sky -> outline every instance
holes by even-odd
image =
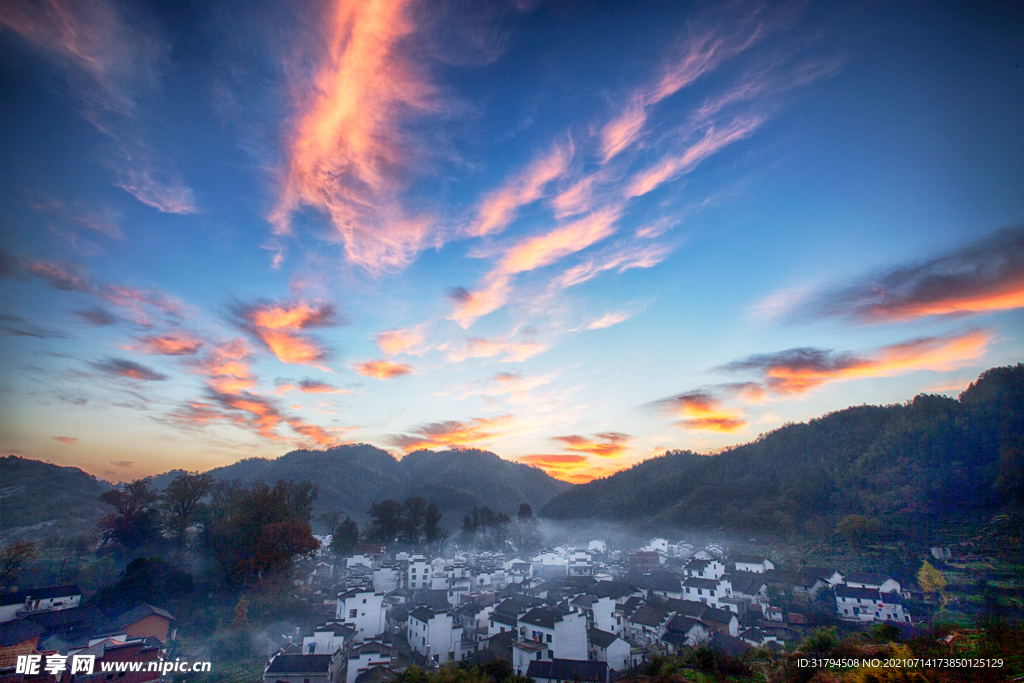
[[[204,470],[251,457],[276,457],[294,449],[369,442],[400,456],[418,449],[481,448],[578,484],[677,448],[712,454],[777,428],[854,405],[901,403],[922,392],[957,396],[985,369],[1024,361],[1024,15],[1008,3],[903,2],[587,2],[580,0],[213,0],[203,3],[100,0],[9,0],[0,5],[0,441],[5,453],[74,466],[110,480],[129,480],[173,469]]]

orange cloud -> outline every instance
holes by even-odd
[[[635,246],[622,249],[613,249],[602,255],[591,258],[566,270],[554,280],[554,284],[559,287],[566,288],[583,283],[605,271],[612,270],[619,272],[635,268],[649,268],[656,265],[666,258],[671,249],[668,245],[652,244],[645,246]]]
[[[445,358],[453,362],[460,362],[469,358],[485,358],[505,355],[501,362],[521,362],[546,350],[548,346],[539,342],[527,341],[490,340],[483,338],[469,338],[463,347],[450,351]]]
[[[442,447],[455,447],[485,441],[500,436],[501,432],[495,430],[510,424],[513,419],[512,415],[506,415],[493,418],[474,418],[466,422],[450,421],[421,425],[411,434],[398,435],[389,438],[388,442],[408,453],[417,450]]]
[[[465,329],[469,327],[479,318],[500,308],[506,303],[511,292],[511,278],[503,273],[496,273],[487,277],[483,288],[473,291],[469,291],[463,288],[453,288],[449,293],[449,299],[452,303],[454,311],[451,319]]]
[[[996,232],[956,251],[919,263],[894,268],[840,291],[820,294],[798,315],[815,317],[842,316],[869,323],[904,321],[929,316],[969,315],[1024,307],[1024,225]]]
[[[452,319],[465,329],[472,325],[477,319],[502,307],[507,301],[511,291],[512,275],[547,266],[567,256],[582,250],[607,237],[615,232],[615,224],[621,213],[622,207],[612,206],[596,211],[590,215],[540,235],[524,239],[508,248],[496,266],[484,279],[484,287],[472,292],[462,288],[452,289],[449,296],[454,308]]]
[[[58,290],[66,291],[92,292],[93,284],[83,275],[77,272],[73,267],[54,261],[40,261],[26,258],[22,263],[28,271],[44,280]]]
[[[880,348],[863,356],[811,348],[799,348],[771,354],[760,354],[723,366],[726,371],[754,370],[764,375],[764,385],[775,394],[799,394],[831,381],[868,377],[885,377],[923,369],[942,371],[958,368],[977,360],[983,355],[993,335],[989,332],[976,330],[959,335],[917,339]]]
[[[436,88],[429,82],[420,61],[407,55],[402,48],[415,31],[410,10],[411,0],[333,0],[321,20],[322,41],[310,40],[317,53],[309,56],[316,68],[297,103],[298,110],[290,136],[282,197],[270,217],[278,234],[290,233],[290,214],[304,204],[326,212],[344,242],[348,259],[373,271],[401,266],[428,241],[432,227],[430,220],[407,216],[398,199],[402,177],[411,165],[408,150],[413,146],[404,126],[412,116],[437,111]]]
[[[566,256],[578,252],[616,232],[614,225],[621,213],[621,207],[607,207],[588,216],[544,234],[529,238],[518,243],[507,251],[499,264],[499,268],[502,272],[512,274],[533,270],[550,264]]]
[[[741,412],[725,408],[719,399],[705,391],[692,391],[657,401],[652,405],[663,412],[682,418],[677,424],[690,430],[735,433],[748,425]]]
[[[77,438],[73,437],[61,436],[53,436],[51,438],[59,442],[69,445],[78,446],[79,442]]]
[[[690,37],[684,44],[678,57],[668,63],[660,76],[655,82],[637,90],[624,110],[601,129],[601,153],[603,162],[607,162],[639,139],[648,117],[647,109],[691,84],[706,73],[715,69],[724,61],[744,51],[756,43],[766,32],[764,23],[756,18],[760,10],[756,9],[737,22],[734,15],[729,24],[736,29],[729,33],[722,25],[704,30]]]
[[[96,362],[89,364],[94,368],[105,373],[129,379],[144,381],[162,381],[168,379],[168,377],[143,365],[123,359],[109,358],[102,361]]]
[[[376,335],[375,342],[384,354],[390,356],[402,353],[418,355],[423,352],[419,350],[420,345],[424,342],[425,336],[422,329],[423,324],[412,328],[385,331]]]
[[[184,332],[173,332],[168,334],[150,336],[140,339],[138,345],[125,348],[141,351],[148,354],[177,356],[182,355],[195,355],[203,346],[203,340]]]
[[[372,360],[353,364],[352,367],[355,371],[362,375],[379,379],[389,379],[410,374],[414,371],[410,365],[391,362],[386,360]]]
[[[607,468],[593,466],[587,456],[572,454],[538,454],[517,457],[519,462],[537,467],[554,478],[572,483],[586,483],[596,478],[609,475],[613,472]]]
[[[573,145],[557,145],[546,155],[537,159],[522,173],[512,179],[503,187],[489,194],[482,202],[475,220],[469,230],[470,236],[481,236],[500,232],[512,221],[518,208],[531,203],[542,197],[544,189],[548,184],[566,173],[574,153]]]
[[[303,302],[261,303],[236,307],[235,311],[240,321],[240,327],[264,344],[282,362],[292,364],[305,364],[320,368],[320,362],[328,359],[329,353],[320,343],[302,332],[307,329],[338,324],[335,309],[331,304],[312,304]]]
[[[631,439],[630,435],[618,432],[597,433],[593,438],[575,435],[551,437],[555,440],[563,442],[568,450],[604,457],[614,457],[620,455],[628,450],[627,442]]]
[[[710,126],[700,141],[692,145],[680,155],[667,157],[654,166],[640,173],[631,181],[626,190],[626,197],[636,197],[649,193],[662,184],[694,169],[700,162],[731,143],[747,137],[763,123],[764,118],[756,115],[739,117],[724,127]]]

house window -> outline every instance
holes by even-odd
[[[349,618],[354,620],[357,616],[357,609],[350,609],[349,612]]]
[[[553,651],[549,650],[548,653],[548,657],[549,659],[553,659]]]
[[[551,634],[547,634],[546,639],[547,642],[550,643],[552,642],[552,636]]]
[[[367,602],[367,599],[363,599],[362,602],[364,604],[368,603]]]

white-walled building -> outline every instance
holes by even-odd
[[[338,596],[336,619],[351,627],[355,632],[355,640],[362,641],[377,637],[385,631],[386,627],[383,601],[384,595],[371,590],[359,589],[353,589]]]
[[[406,587],[412,590],[430,587],[433,567],[423,556],[413,556],[409,561],[406,573]]]
[[[461,647],[463,628],[455,624],[453,616],[446,612],[437,612],[425,606],[419,606],[410,612],[407,630],[408,642],[414,651],[439,663],[454,661]]]
[[[852,587],[847,584],[841,584],[835,587],[835,595],[837,612],[842,619],[863,622],[887,621],[892,622],[910,623],[912,617],[904,608],[902,598],[898,592],[881,592],[876,588]]]
[[[623,671],[630,668],[631,645],[619,635],[591,627],[588,631],[588,653],[590,661],[601,661],[607,663],[610,670]]]
[[[580,612],[564,613],[557,609],[546,607],[535,607],[518,618],[520,640],[528,640],[546,645],[548,659],[572,659],[587,660],[588,654],[586,632],[586,617]]]
[[[769,570],[774,570],[776,567],[772,561],[767,558],[761,556],[743,555],[738,555],[734,562],[734,567],[736,571],[742,571],[756,573],[764,573]]]

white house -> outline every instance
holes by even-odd
[[[639,642],[650,643],[661,642],[661,638],[664,634],[671,616],[669,612],[644,605],[635,610],[628,618],[627,628],[629,637]]]
[[[840,617],[847,620],[863,622],[891,621],[906,623],[911,622],[911,616],[904,608],[902,598],[898,592],[881,592],[876,588],[852,587],[847,584],[839,584],[835,589],[836,608]]]
[[[366,640],[376,637],[386,630],[385,611],[383,604],[384,595],[370,590],[356,588],[338,595],[336,619],[351,627],[355,632],[355,640],[360,641]]]
[[[883,575],[865,572],[853,572],[848,575],[845,580],[846,585],[851,588],[864,588],[875,589],[882,593],[901,592],[901,585],[897,580]]]
[[[343,660],[339,655],[321,654],[279,654],[274,656],[265,669],[262,681],[266,683],[339,683],[343,666]]]
[[[596,597],[587,594],[583,594],[576,597],[570,601],[570,607],[582,612],[586,618],[587,624],[600,630],[622,635],[622,615],[612,597]]]
[[[393,592],[400,586],[401,576],[400,568],[394,565],[384,565],[375,570],[373,576],[373,583],[374,591],[385,594]]]
[[[352,649],[348,654],[347,665],[346,683],[355,683],[358,676],[376,666],[390,666],[392,661],[392,649],[391,645],[374,640],[370,640]]]
[[[345,643],[351,643],[355,636],[355,630],[351,627],[342,623],[332,622],[316,627],[312,636],[303,637],[302,654],[333,654],[344,647]]]
[[[623,671],[630,668],[630,659],[631,647],[629,643],[616,634],[590,627],[587,632],[588,638],[588,653],[590,661],[598,661],[605,662],[610,670]]]
[[[436,612],[427,606],[419,606],[410,612],[407,630],[408,642],[414,651],[433,660],[438,664],[454,660],[461,645],[463,628],[455,624],[453,616],[446,612]]]
[[[428,588],[431,584],[432,567],[423,556],[415,556],[410,559],[406,573],[406,586],[410,589]]]
[[[531,662],[525,673],[526,676],[532,679],[537,683],[605,683],[609,680],[607,664],[603,662],[597,661],[557,660]]]
[[[66,585],[32,589],[25,591],[24,605],[26,611],[53,610],[67,609],[80,606],[82,594],[77,585]]]
[[[683,600],[702,602],[717,608],[721,599],[731,596],[731,584],[727,581],[691,577],[686,579],[682,584],[683,592],[682,596]]]
[[[763,573],[769,570],[773,570],[777,567],[769,559],[761,556],[745,555],[738,555],[734,562],[734,567],[736,571],[743,571],[757,573]]]
[[[687,562],[683,568],[683,574],[684,578],[697,578],[717,580],[721,578],[725,572],[725,565],[717,559],[700,559],[696,557]]]
[[[586,660],[588,656],[586,632],[586,616],[579,612],[563,613],[559,610],[546,607],[535,607],[519,617],[518,623],[520,639],[546,644],[548,651],[548,658],[575,659]]]

